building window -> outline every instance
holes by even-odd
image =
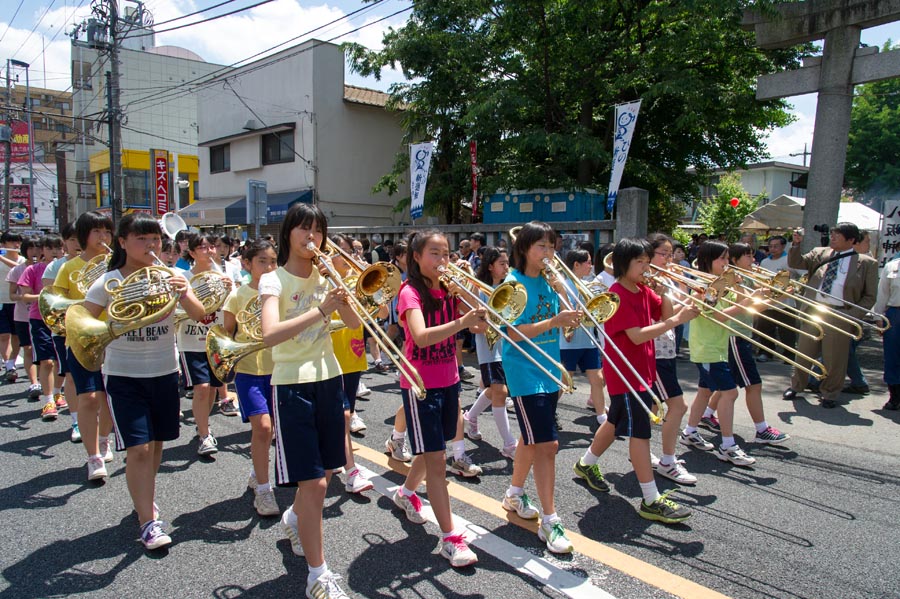
[[[68,102],[58,102],[57,104],[57,108],[61,110],[69,110],[70,108],[70,103]]]
[[[32,97],[30,100],[31,107],[40,107],[41,105],[41,99]]]
[[[210,173],[215,173],[226,172],[230,170],[230,143],[217,146],[213,146],[209,148],[210,156]]]
[[[262,135],[262,161],[264,165],[281,163],[294,161],[294,130],[280,132]]]
[[[124,191],[124,204],[129,207],[133,206],[138,207],[150,207],[149,196],[150,198],[149,172],[143,170],[123,169]]]

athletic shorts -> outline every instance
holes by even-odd
[[[651,428],[649,416],[637,401],[642,401],[650,409],[654,404],[651,395],[646,391],[639,391],[640,400],[631,393],[611,395],[610,400],[610,407],[608,411],[608,421],[615,426],[615,432],[617,436],[640,439],[651,439]]]
[[[402,398],[412,452],[415,456],[426,452],[445,451],[447,442],[455,437],[459,412],[459,397],[461,386],[458,382],[447,387],[426,390],[425,398],[415,398],[409,389],[401,389]]]
[[[737,385],[742,388],[757,384],[761,384],[761,378],[759,374],[753,354],[753,348],[751,343],[744,339],[732,336],[729,341],[729,367],[733,378]]]
[[[276,440],[276,485],[281,486],[296,486],[299,482],[323,478],[327,472],[344,466],[346,462],[344,445],[345,431],[342,384],[341,376],[322,381],[273,386],[274,396],[273,411]]]
[[[101,371],[89,371],[79,362],[70,348],[67,348],[67,354],[66,354],[68,369],[75,385],[75,390],[78,395],[96,392],[105,392],[104,378]]]
[[[15,331],[14,313],[15,303],[9,303],[7,304],[3,304],[0,308],[0,335],[7,334],[13,334]]]
[[[147,378],[139,378],[108,375],[104,377],[107,401],[113,421],[117,450],[122,451],[128,448],[145,444],[154,441],[169,441],[177,439],[179,435],[179,419],[180,399],[178,393],[177,372],[165,375]]]
[[[68,372],[68,368],[66,356],[67,350],[65,343],[65,337],[56,335],[52,335],[52,339],[54,346],[54,359],[57,365],[57,370],[56,374],[59,376],[65,376]]]
[[[352,413],[355,412],[355,408],[357,397],[357,393],[362,373],[358,371],[356,372],[342,374],[344,410],[348,410]]]
[[[656,368],[657,374],[654,389],[658,396],[664,401],[674,397],[683,396],[683,391],[677,378],[677,362],[676,358],[656,358]]]
[[[558,392],[553,392],[514,397],[513,402],[523,441],[527,445],[558,441],[558,435],[555,423],[555,415],[559,396]]]
[[[243,422],[249,422],[249,417],[265,414],[271,415],[273,410],[272,405],[273,398],[271,382],[271,375],[255,375],[243,373],[237,373],[234,380],[234,384],[237,392],[239,408]]]
[[[53,343],[51,331],[41,319],[31,319],[30,324],[30,330],[33,362],[36,364],[41,362],[55,359],[56,355],[56,351]]]
[[[479,366],[482,378],[482,382],[485,387],[495,384],[500,384],[505,385],[506,381],[505,372],[502,365],[502,362],[498,361],[489,363],[481,364]]]
[[[699,378],[698,387],[710,389],[712,391],[728,391],[736,388],[736,384],[730,370],[727,362],[719,362],[718,363],[696,364],[699,372]]]
[[[181,365],[186,381],[185,386],[191,388],[196,385],[207,384],[213,388],[218,388],[224,385],[214,374],[211,369],[206,352],[181,352]]]
[[[580,368],[583,374],[589,370],[601,369],[602,363],[602,358],[598,347],[589,347],[591,348],[567,349],[560,349],[560,353],[561,361],[568,372],[575,372],[576,368]]]
[[[31,347],[32,343],[31,344],[30,322],[14,321],[15,332],[19,340],[20,348]]]

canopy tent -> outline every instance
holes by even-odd
[[[751,231],[790,230],[803,226],[803,210],[807,199],[785,195],[781,195],[753,212],[746,216],[741,225],[741,229]],[[853,202],[839,204],[838,222],[851,222],[856,224],[861,230],[876,231],[880,229],[881,214],[865,205]]]

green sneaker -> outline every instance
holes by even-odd
[[[610,492],[609,486],[606,482],[597,464],[588,466],[582,464],[581,459],[579,459],[574,466],[574,470],[577,475],[586,481],[589,487],[597,491],[604,492]]]
[[[566,536],[561,520],[556,520],[550,523],[540,523],[538,531],[538,536],[541,541],[545,542],[548,550],[553,553],[562,554],[571,553],[574,548],[572,543]]]
[[[680,523],[686,520],[691,516],[691,512],[688,508],[681,506],[666,497],[675,489],[672,489],[663,493],[653,504],[648,505],[642,500],[638,512],[640,516],[646,519],[659,521],[668,524],[673,524]]]

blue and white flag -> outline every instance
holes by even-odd
[[[410,215],[412,219],[420,218],[423,214],[424,200],[426,185],[429,172],[433,148],[432,142],[416,144],[410,144],[410,170],[411,200]]]
[[[614,143],[611,177],[607,198],[607,212],[611,214],[615,205],[618,191],[627,158],[641,103],[641,100],[630,103],[617,105],[615,118]]]

